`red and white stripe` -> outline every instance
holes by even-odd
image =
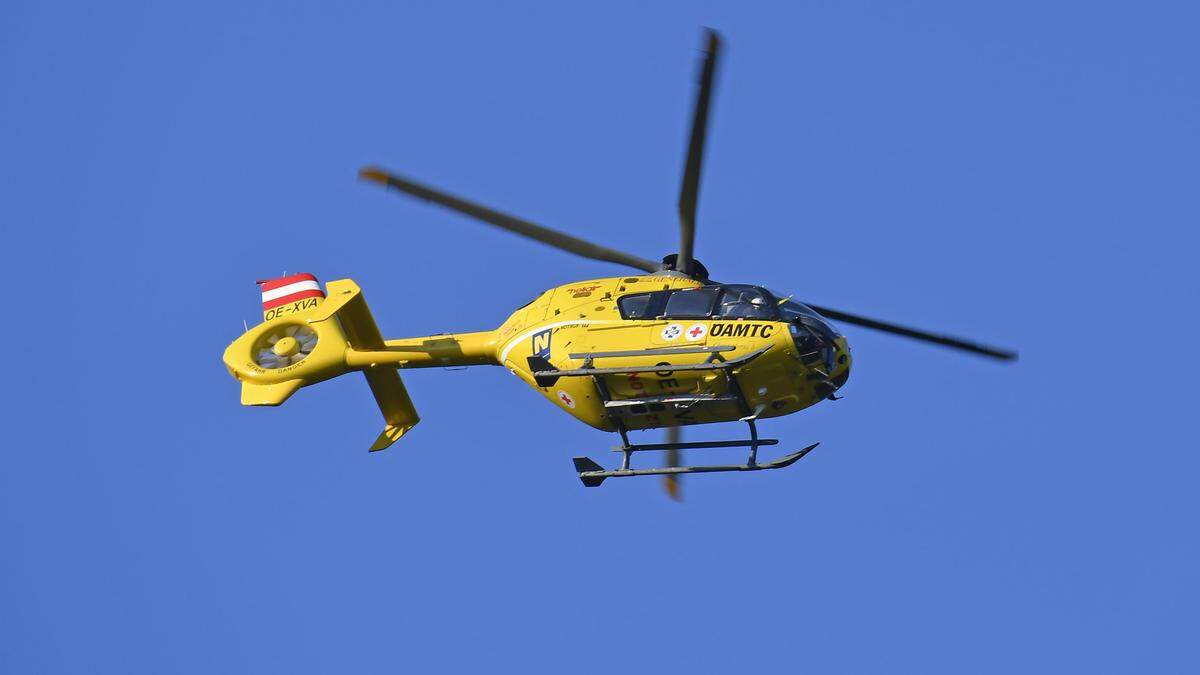
[[[308,273],[298,273],[280,278],[258,282],[262,292],[263,309],[265,311],[303,299],[310,298],[321,298],[325,297],[315,276]]]

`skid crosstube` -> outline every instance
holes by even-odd
[[[643,469],[634,469],[624,468],[616,470],[606,470],[588,457],[577,457],[573,459],[575,467],[583,484],[588,487],[597,487],[607,478],[655,475],[749,471],[753,471],[786,468],[806,455],[820,443],[815,443],[798,451],[769,462],[757,463],[672,467],[666,467]]]
[[[699,449],[742,447],[758,447],[770,445],[777,445],[779,441],[775,439],[748,439],[744,440],[716,441],[683,442],[677,443],[645,444],[633,444],[626,446],[613,447],[613,452],[628,452],[666,450]]]

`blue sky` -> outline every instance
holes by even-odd
[[[545,3],[8,3],[0,11],[0,259],[10,274],[0,518],[0,670],[13,673],[518,672],[1184,672],[1193,668],[1200,585],[1195,447],[1197,183],[1200,176],[1197,11],[1190,3]],[[255,280],[291,270],[358,280],[388,336],[492,328],[541,289],[621,269],[573,258],[355,181],[356,168],[373,162],[555,227],[651,258],[668,252],[702,25],[718,27],[727,39],[704,171],[697,254],[720,279],[764,284],[810,301],[1020,348],[1021,362],[1007,366],[848,327],[856,368],[841,400],[762,426],[791,450],[819,439],[821,448],[785,472],[689,479],[683,505],[665,500],[655,481],[616,481],[585,491],[570,470],[573,454],[605,458],[612,439],[572,421],[500,369],[413,372],[404,376],[424,421],[387,453],[367,454],[380,420],[361,377],[345,377],[301,392],[280,409],[243,409],[219,354],[259,312]]]

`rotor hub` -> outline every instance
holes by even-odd
[[[677,272],[683,275],[705,282],[709,280],[709,274],[707,269],[700,261],[693,258],[690,262],[689,269],[685,270],[678,268],[678,253],[672,253],[663,257],[661,270]]]
[[[300,343],[294,338],[289,336],[281,337],[273,346],[272,350],[274,354],[280,357],[290,357],[296,354],[300,351],[301,347]]]

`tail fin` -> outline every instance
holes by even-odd
[[[419,416],[395,366],[377,366],[364,370],[364,374],[385,420],[386,427],[370,448],[372,452],[382,450],[388,447],[419,422]],[[339,306],[335,311],[351,347],[364,351],[386,349],[386,344],[357,285],[347,279],[329,283],[329,289]]]
[[[373,452],[387,448],[419,422],[419,417],[396,368],[384,368],[363,371],[385,420],[386,426],[369,450]]]
[[[261,290],[264,316],[262,320],[266,321],[314,308],[322,302],[326,296],[321,290],[319,283],[314,275],[307,273],[299,273],[257,282]]]
[[[312,274],[302,273],[259,282],[263,294],[264,322],[246,332],[225,350],[224,361],[231,374],[242,383],[242,405],[282,405],[297,389],[349,372],[345,356],[348,349],[381,350],[386,346],[357,284],[348,279],[329,282],[327,299]],[[385,428],[370,449],[376,451],[388,447],[419,422],[419,418],[395,366],[372,366],[362,369],[385,419]]]

